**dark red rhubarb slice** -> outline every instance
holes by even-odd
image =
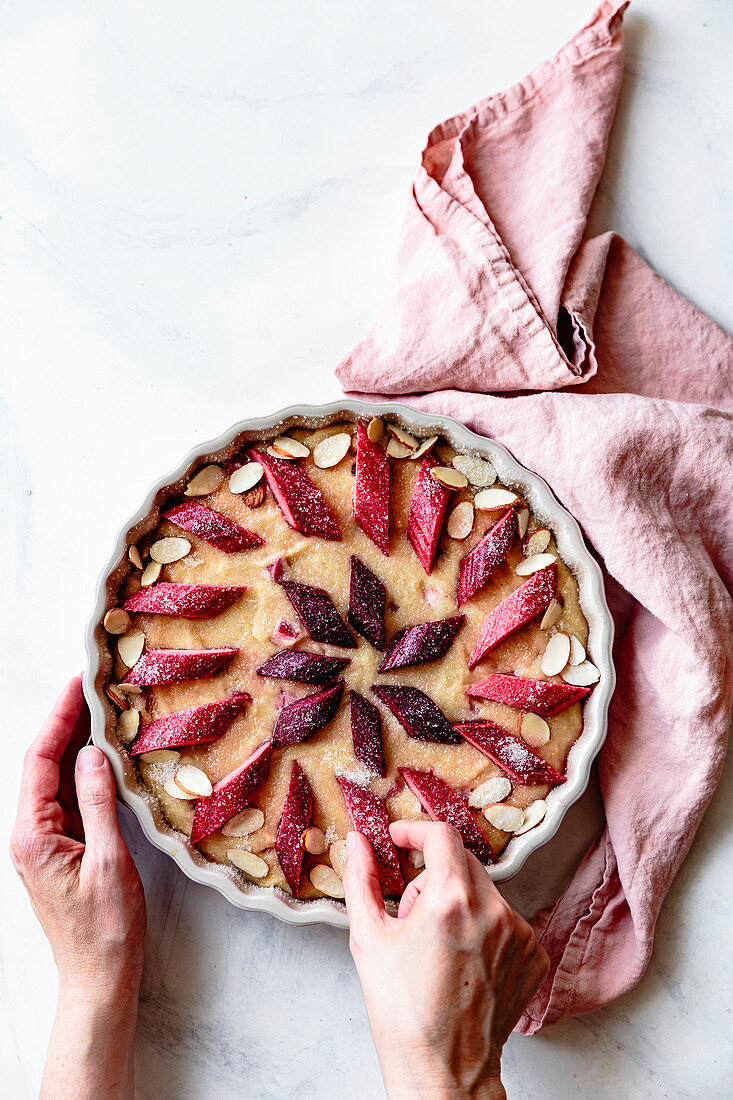
[[[489,529],[475,546],[460,562],[457,595],[457,602],[459,607],[476,594],[491,578],[498,567],[505,559],[518,534],[516,509],[513,507]]]
[[[377,670],[382,673],[405,667],[426,663],[442,658],[449,650],[457,634],[465,622],[465,615],[414,625],[403,629],[395,635]]]
[[[370,773],[383,776],[385,772],[382,741],[382,723],[378,708],[360,694],[352,690],[350,694],[350,719],[354,753],[355,757]]]
[[[281,586],[294,608],[305,630],[313,640],[345,648],[356,648],[355,641],[327,592],[321,588],[290,581],[282,581]]]
[[[224,777],[215,784],[211,795],[197,800],[195,806],[190,840],[195,844],[216,830],[247,806],[267,778],[272,756],[272,742],[266,741],[256,748],[248,758],[236,769]]]
[[[224,552],[229,553],[242,551],[263,545],[265,540],[255,533],[247,530],[221,514],[195,501],[185,501],[164,513],[164,517],[186,532],[193,534]]]
[[[555,716],[586,697],[592,688],[574,686],[567,684],[521,677],[516,675],[495,673],[466,689],[466,694],[501,703],[546,717]]]
[[[168,649],[155,649],[145,652],[132,669],[128,670],[124,677],[124,682],[143,687],[164,685],[209,678],[222,670],[233,658],[239,652],[238,648],[227,647],[216,649],[186,650]]]
[[[432,699],[416,687],[400,685],[372,685],[372,691],[390,710],[411,737],[421,740],[444,743],[459,744],[460,738],[453,726]]]
[[[323,686],[340,674],[351,661],[347,658],[331,657],[310,652],[284,650],[274,655],[256,670],[259,676]]]
[[[345,682],[341,679],[336,684],[306,696],[284,707],[279,713],[273,733],[273,746],[280,747],[304,741],[323,728],[336,714]]]
[[[473,669],[488,652],[524,625],[546,610],[555,594],[557,586],[557,566],[554,562],[533,574],[517,589],[501,602],[484,620],[472,655],[469,661],[469,668]]]
[[[381,580],[356,557],[352,556],[350,560],[350,580],[348,617],[349,623],[377,649],[384,649],[386,642],[385,620],[386,598],[386,590]]]
[[[431,475],[430,470],[438,464],[432,453],[427,453],[423,459],[414,486],[408,518],[407,535],[426,573],[431,574],[438,542],[451,492],[439,484]]]
[[[531,750],[523,740],[511,734],[498,725],[486,720],[473,720],[454,724],[455,728],[464,739],[495,762],[515,782],[525,785],[548,784],[557,785],[565,782],[565,776]]]
[[[297,896],[300,886],[304,850],[301,842],[303,834],[310,824],[314,801],[313,791],[307,777],[298,762],[294,761],[292,767],[289,783],[282,814],[276,837],[275,851],[282,870],[293,896]]]
[[[141,588],[126,600],[123,606],[126,611],[157,614],[195,619],[206,619],[216,616],[225,610],[246,591],[246,586],[228,586],[197,584],[182,584],[162,582],[153,586]]]
[[[402,894],[405,885],[401,871],[397,851],[389,831],[389,821],[384,803],[369,790],[354,783],[342,776],[337,776],[355,830],[364,835],[371,845],[375,854],[380,882],[385,889],[391,893]]]
[[[444,822],[453,826],[461,835],[464,845],[483,863],[493,862],[494,856],[485,834],[474,818],[466,803],[446,782],[432,772],[427,772],[401,767],[399,770],[408,785],[432,820]]]
[[[244,712],[252,698],[247,692],[236,692],[226,699],[190,708],[154,719],[142,731],[129,751],[131,755],[138,755],[152,750],[178,748],[209,743],[219,739],[225,734],[235,719]]]
[[[366,427],[360,422],[357,429],[356,469],[353,506],[355,522],[385,556],[389,556],[389,528],[390,476],[389,463],[382,449],[368,439]]]
[[[321,491],[295,461],[276,458],[258,450],[254,450],[250,452],[251,460],[261,463],[268,484],[289,526],[307,536],[315,536],[330,540],[341,541],[341,531],[336,517]]]

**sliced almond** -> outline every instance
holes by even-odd
[[[530,515],[529,511],[526,507],[520,509],[517,515],[518,533],[520,538],[524,538],[528,526]]]
[[[453,467],[465,475],[472,486],[483,488],[493,485],[497,476],[496,471],[489,461],[474,456],[456,455],[451,459]]]
[[[570,653],[570,638],[565,632],[556,632],[548,641],[540,665],[542,672],[549,677],[559,674],[567,666]]]
[[[188,764],[180,767],[173,778],[177,785],[185,794],[196,797],[207,797],[211,795],[213,788],[208,776],[198,767]]]
[[[578,638],[574,635],[570,635],[570,654],[568,662],[569,666],[578,666],[586,660],[586,653],[585,648]]]
[[[417,450],[413,452],[410,456],[412,460],[417,460],[423,457],[426,453],[432,449],[437,442],[439,437],[437,436],[431,436],[421,442]]]
[[[138,547],[135,545],[130,545],[128,549],[128,558],[133,566],[137,569],[143,569],[143,562]]]
[[[392,438],[407,448],[411,452],[418,450],[418,443],[415,437],[403,429],[398,424],[387,422],[386,427]]]
[[[264,483],[260,482],[259,484],[241,495],[241,499],[244,504],[252,510],[263,504],[266,498],[266,491]]]
[[[211,464],[203,468],[195,474],[189,482],[183,494],[188,497],[196,497],[209,495],[214,492],[220,487],[224,476],[221,467],[215,464]]]
[[[129,614],[121,608],[115,608],[109,610],[104,617],[103,624],[106,631],[113,635],[121,635],[125,633],[131,624],[131,620]]]
[[[485,781],[471,791],[468,800],[468,806],[480,810],[486,806],[500,803],[511,794],[512,786],[508,778],[504,776],[496,776]]]
[[[150,550],[150,557],[155,561],[162,564],[169,564],[180,560],[190,552],[191,548],[191,544],[187,539],[179,537],[167,537],[158,540],[151,545]]]
[[[474,504],[477,509],[490,511],[510,506],[516,503],[517,499],[515,494],[507,490],[500,488],[492,487],[480,491],[474,499]]]
[[[127,696],[135,697],[142,695],[142,688],[135,684],[130,684],[123,682],[117,685],[118,691],[122,692]]]
[[[245,849],[231,849],[226,852],[227,857],[232,864],[252,878],[263,878],[268,874],[269,868],[267,862],[257,855]]]
[[[151,750],[140,755],[139,759],[146,764],[167,763],[176,763],[180,758],[180,753],[172,749],[159,749],[155,750]]]
[[[550,728],[547,722],[541,717],[530,712],[526,712],[521,715],[519,728],[522,739],[528,744],[533,747],[541,747],[549,742],[551,734]]]
[[[551,532],[546,528],[538,528],[528,536],[524,547],[524,551],[527,557],[544,553],[549,545],[551,538]]]
[[[547,809],[547,805],[544,799],[537,799],[528,806],[525,810],[522,824],[519,828],[514,830],[514,835],[521,835],[536,827],[545,817]]]
[[[247,836],[261,828],[265,820],[264,812],[256,807],[247,807],[224,824],[221,828],[222,835],[229,837]]]
[[[232,473],[229,478],[228,485],[230,492],[234,494],[238,494],[246,492],[259,483],[263,476],[264,470],[260,463],[256,462],[248,462],[243,465]]]
[[[316,827],[312,827],[305,830],[301,839],[301,844],[305,851],[313,855],[323,855],[326,851],[327,847],[325,835],[322,829]]]
[[[434,480],[444,487],[451,490],[459,490],[468,487],[468,480],[465,475],[456,470],[451,467],[445,467],[435,466],[431,468],[430,473]]]
[[[561,597],[554,597],[546,611],[541,621],[540,626],[541,630],[547,630],[554,626],[562,615],[563,607],[563,602]]]
[[[383,435],[384,427],[382,420],[378,417],[374,417],[369,422],[367,429],[367,436],[370,441],[376,443],[380,441]]]
[[[518,564],[515,570],[516,575],[521,576],[528,576],[551,564],[557,560],[555,554],[536,554],[526,558]]]
[[[140,721],[140,712],[132,707],[121,712],[118,719],[118,733],[121,740],[126,744],[132,741],[138,733]]]
[[[504,804],[486,805],[482,811],[487,821],[499,830],[512,833],[522,825],[525,812],[517,807]]]
[[[456,540],[462,540],[468,537],[473,529],[475,512],[473,504],[469,501],[463,501],[457,505],[450,513],[447,523],[447,530],[450,537]]]
[[[600,672],[590,661],[586,660],[576,666],[569,666],[563,670],[561,674],[564,681],[574,686],[589,686],[597,682],[600,678]]]
[[[300,459],[307,458],[310,454],[309,448],[302,443],[288,436],[282,436],[274,439],[268,451],[274,455],[288,459]]]
[[[322,894],[329,897],[339,899],[343,899],[345,895],[342,880],[333,868],[323,864],[316,864],[311,870],[308,876],[312,886]]]
[[[173,798],[188,801],[194,800],[197,796],[185,793],[176,783],[174,779],[170,778],[164,782],[163,787],[167,794]]]
[[[114,704],[121,709],[126,709],[128,704],[126,696],[121,692],[117,685],[111,684],[106,684],[104,688],[105,693],[112,702]]]
[[[316,446],[313,452],[313,458],[316,466],[323,469],[328,469],[337,466],[349,452],[352,438],[349,433],[339,433],[325,438]]]
[[[117,645],[118,654],[123,663],[129,668],[133,667],[139,659],[142,653],[145,641],[145,636],[141,630],[135,630],[120,636]]]
[[[163,566],[159,561],[152,561],[144,568],[141,578],[141,587],[147,587],[156,583],[161,574]]]
[[[412,453],[411,449],[405,446],[392,437],[387,443],[386,453],[390,458],[402,459],[410,457]]]

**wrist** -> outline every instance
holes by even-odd
[[[417,1095],[426,1100],[506,1100],[506,1094],[501,1079],[499,1063],[478,1068],[473,1072],[457,1073],[443,1060],[433,1054],[419,1053],[412,1047],[396,1058],[380,1056],[380,1064],[388,1100],[413,1100]]]

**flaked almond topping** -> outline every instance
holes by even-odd
[[[196,473],[189,482],[184,492],[184,496],[191,497],[205,496],[214,492],[220,487],[224,476],[221,467],[214,464],[206,466]]]
[[[174,780],[178,787],[187,795],[197,797],[209,797],[212,792],[212,784],[205,772],[194,765],[182,765],[175,774]]]
[[[497,776],[487,780],[472,790],[468,799],[468,806],[480,810],[486,806],[500,803],[511,794],[512,786],[508,778],[504,776]]]
[[[544,553],[549,545],[551,538],[551,532],[546,528],[538,528],[527,537],[524,548],[524,552],[527,557]]]
[[[367,437],[371,442],[376,443],[380,441],[383,435],[384,427],[382,420],[378,417],[374,417],[369,422],[367,429]]]
[[[264,483],[261,482],[241,495],[241,499],[246,506],[252,509],[256,508],[263,504],[266,498],[266,489]]]
[[[499,830],[512,833],[522,825],[525,813],[517,807],[504,804],[486,805],[482,811],[484,816],[489,823]]]
[[[326,842],[325,835],[322,829],[315,827],[309,827],[303,834],[301,840],[301,844],[305,851],[313,855],[321,855],[325,853],[327,847]]]
[[[474,504],[477,509],[489,511],[507,507],[516,503],[517,499],[515,494],[502,488],[492,487],[480,491],[474,499]]]
[[[271,448],[268,448],[268,453],[274,453],[275,456],[288,459],[302,459],[307,458],[310,454],[309,448],[302,443],[288,436],[281,436],[272,441]]]
[[[129,668],[133,667],[139,659],[142,653],[145,641],[145,636],[141,630],[134,630],[119,637],[117,644],[118,655],[125,665]]]
[[[526,712],[521,715],[519,728],[522,739],[528,744],[533,747],[540,747],[548,743],[551,735],[548,723],[541,717],[530,712]]]
[[[521,835],[536,827],[545,817],[547,809],[547,805],[544,799],[538,799],[533,802],[525,809],[523,821],[520,827],[514,830],[514,835]]]
[[[570,653],[568,663],[571,666],[577,666],[584,662],[586,658],[586,653],[585,648],[578,638],[574,635],[570,635]]]
[[[567,666],[570,653],[570,638],[565,632],[556,632],[548,641],[540,665],[542,672],[549,677],[559,674]]]
[[[516,575],[521,576],[528,576],[544,568],[557,560],[555,554],[535,554],[526,558],[519,563],[515,570]]]
[[[122,711],[119,716],[118,721],[118,733],[121,740],[126,744],[132,741],[136,736],[139,728],[140,720],[140,712],[135,709],[131,708]]]
[[[115,684],[106,684],[104,688],[105,692],[108,697],[115,705],[121,709],[126,709],[128,704],[125,696]]]
[[[600,678],[600,672],[590,661],[586,660],[576,666],[569,666],[563,670],[561,674],[564,681],[574,686],[589,686],[597,682]]]
[[[146,764],[167,763],[176,763],[180,758],[180,753],[172,749],[159,749],[155,750],[151,750],[140,755],[139,759]]]
[[[325,438],[317,445],[313,452],[313,458],[316,466],[323,469],[328,469],[336,466],[342,461],[349,451],[352,437],[347,433],[339,433]]]
[[[517,515],[518,533],[520,538],[524,538],[528,526],[530,515],[529,511],[526,507],[520,509]]]
[[[456,540],[462,540],[468,537],[473,529],[474,523],[474,507],[471,501],[463,501],[457,505],[451,512],[447,522],[447,530],[450,537]]]
[[[244,849],[231,849],[226,852],[228,860],[239,869],[252,878],[264,878],[268,873],[269,868],[267,862],[257,855]]]
[[[230,837],[248,836],[262,827],[265,820],[264,812],[256,807],[247,807],[224,824],[221,828],[222,835]]]
[[[150,557],[156,562],[163,564],[169,564],[180,560],[190,552],[191,548],[191,544],[187,539],[179,537],[165,537],[154,542],[150,548]]]
[[[103,622],[104,628],[109,634],[116,635],[120,635],[125,633],[131,624],[131,620],[129,614],[121,608],[115,608],[109,610],[105,615]]]
[[[345,895],[342,880],[333,868],[323,864],[316,864],[311,870],[308,876],[312,886],[322,894],[329,897],[337,899],[343,899]]]
[[[420,870],[425,867],[425,858],[423,852],[419,850],[410,850],[409,857],[411,865],[416,869]]]
[[[395,423],[387,422],[386,427],[392,438],[405,447],[408,451],[413,452],[418,449],[418,443],[415,437]]]
[[[229,478],[228,485],[230,492],[234,494],[244,493],[251,489],[259,483],[263,476],[264,470],[260,463],[256,462],[247,462],[231,474]]]
[[[149,587],[157,582],[161,574],[163,568],[161,563],[157,561],[150,561],[144,570],[141,577],[141,587]]]
[[[139,550],[137,546],[133,544],[128,549],[128,558],[132,565],[137,569],[143,569],[143,561]]]
[[[563,607],[562,597],[556,596],[551,602],[546,611],[541,621],[540,626],[542,630],[547,630],[554,626],[562,615]]]
[[[459,490],[468,487],[468,480],[465,475],[450,467],[433,466],[430,471],[431,476],[442,486],[451,490]]]
[[[493,465],[487,460],[472,456],[462,455],[455,455],[451,461],[454,468],[465,475],[471,485],[479,488],[483,488],[493,485],[497,475]]]
[[[402,459],[410,457],[412,453],[411,449],[405,446],[392,437],[387,443],[386,453],[390,458]]]
[[[135,684],[130,684],[122,682],[117,685],[118,690],[128,696],[138,696],[142,694],[142,688]]]
[[[176,783],[174,779],[170,778],[163,783],[163,788],[168,795],[176,799],[188,801],[194,800],[197,796],[185,793]]]
[[[346,840],[341,839],[332,842],[329,848],[329,858],[333,868],[342,879],[346,869],[347,856],[346,849]]]
[[[417,460],[423,457],[426,453],[432,449],[437,442],[439,437],[437,436],[431,436],[422,441],[416,451],[413,452],[410,456],[412,460]]]

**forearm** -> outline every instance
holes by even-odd
[[[431,1100],[506,1100],[506,1094],[499,1076],[485,1076],[475,1082],[473,1086],[463,1085],[450,1072],[446,1066],[432,1063],[425,1063],[406,1057],[402,1066],[395,1068],[381,1064],[385,1088],[389,1100]]]

